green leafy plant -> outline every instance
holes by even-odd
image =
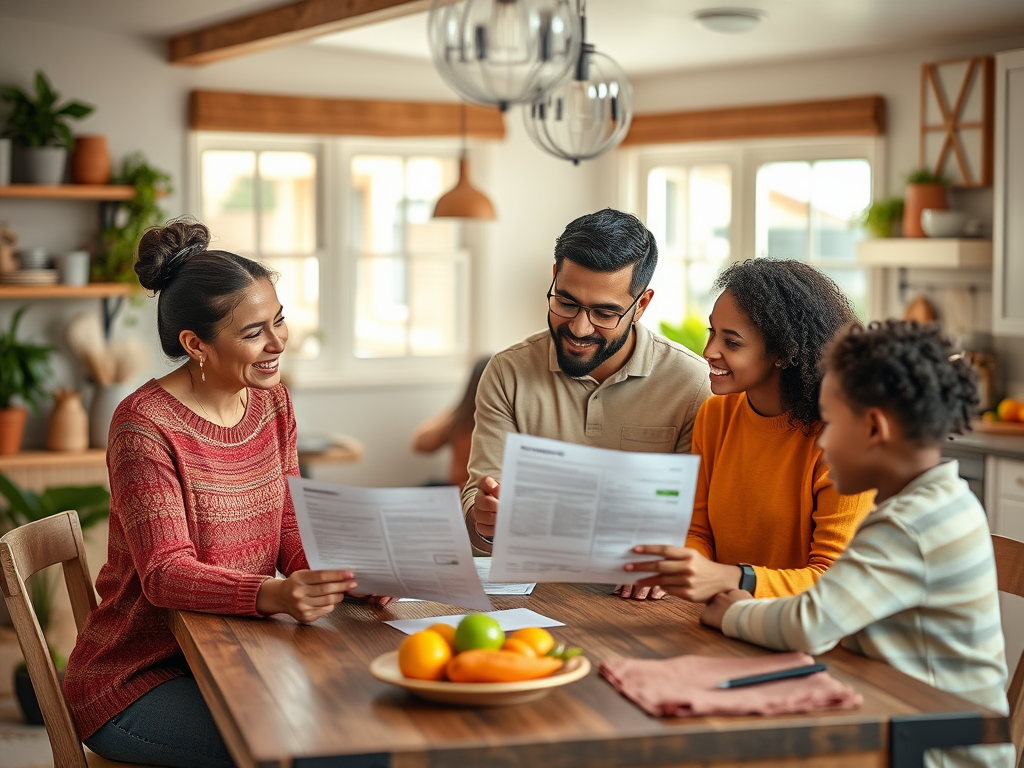
[[[882,238],[891,236],[894,223],[902,220],[904,205],[904,199],[900,197],[892,197],[875,201],[864,211],[860,221],[865,229],[874,237]]]
[[[689,313],[680,324],[676,325],[661,321],[660,328],[662,335],[686,347],[698,355],[702,355],[708,336],[706,324],[697,316]]]
[[[9,328],[0,334],[0,408],[11,408],[15,397],[20,398],[38,415],[39,401],[49,396],[44,384],[52,374],[49,363],[49,357],[54,347],[36,345],[17,341],[18,324],[29,305],[23,305],[15,311]]]
[[[77,510],[82,530],[84,530],[108,518],[110,494],[102,485],[49,487],[40,494],[20,488],[4,474],[0,472],[0,497],[5,503],[0,509],[0,531],[7,530],[71,509]],[[57,582],[45,569],[32,576],[28,581],[30,596],[41,628],[45,631],[52,620],[55,593]]]
[[[16,86],[10,85],[0,87],[0,99],[12,105],[12,110],[8,117],[3,136],[11,139],[17,144],[28,147],[60,146],[73,148],[74,140],[68,123],[69,119],[81,119],[94,111],[92,106],[75,101],[58,105],[59,93],[53,90],[43,71],[37,71],[35,78],[35,98]]]
[[[114,215],[111,223],[103,231],[105,253],[93,262],[92,280],[112,282],[135,282],[137,277],[133,269],[138,242],[146,229],[165,221],[166,215],[157,203],[159,198],[171,193],[170,175],[150,165],[142,153],[134,153],[123,160],[118,173],[111,183],[133,186],[136,193],[132,199],[120,204]]]
[[[927,168],[917,168],[910,172],[906,179],[906,184],[937,184],[946,185],[950,182],[945,177]]]

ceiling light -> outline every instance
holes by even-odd
[[[694,19],[705,29],[714,32],[732,34],[749,32],[757,26],[764,17],[764,12],[755,9],[720,8],[699,11],[694,14]]]
[[[456,186],[440,197],[437,201],[433,214],[434,218],[463,218],[496,219],[494,207],[489,198],[482,192],[473,187],[469,179],[469,170],[466,147],[466,107],[464,102],[461,106],[461,135],[462,147],[459,168],[459,177]]]

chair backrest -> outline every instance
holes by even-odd
[[[995,557],[999,590],[1024,598],[1024,542],[994,534],[992,538]],[[1012,739],[1019,756],[1024,738],[1024,651],[1021,656],[1007,693],[1010,709],[1010,727]],[[1016,763],[1019,767],[1024,761],[1018,756]]]
[[[80,633],[87,617],[97,605],[94,587],[89,573],[80,523],[76,511],[68,511],[13,529],[0,539],[0,584],[42,713],[56,767],[87,768],[86,756],[65,698],[43,633],[38,621],[26,587],[26,580],[32,575],[49,566],[61,563],[77,627]]]

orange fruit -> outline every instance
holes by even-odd
[[[538,657],[543,657],[555,647],[556,642],[553,636],[546,630],[542,628],[532,627],[517,630],[511,633],[510,637],[524,642],[532,648]]]
[[[426,680],[440,680],[444,678],[445,667],[452,657],[452,650],[445,638],[436,632],[428,629],[412,634],[404,639],[398,651],[398,662],[400,671],[405,677]]]
[[[455,627],[447,624],[438,623],[430,626],[428,630],[435,632],[443,637],[454,652],[455,644]]]
[[[1018,407],[1016,411],[1014,421],[1019,422],[1024,422],[1024,403],[1018,403]]]
[[[1010,398],[1006,398],[999,403],[996,410],[998,417],[1001,421],[1016,421],[1021,408],[1022,403]]]
[[[999,420],[998,416],[995,411],[989,410],[990,411],[985,411],[982,415],[983,422],[990,423],[998,422]]]
[[[504,643],[500,650],[508,651],[534,658],[538,656],[534,648],[523,640],[513,637],[509,637]]]

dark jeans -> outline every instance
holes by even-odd
[[[161,684],[137,700],[120,713],[112,718],[84,742],[93,752],[111,760],[175,768],[233,768],[234,764],[194,679],[190,677],[179,677]]]

